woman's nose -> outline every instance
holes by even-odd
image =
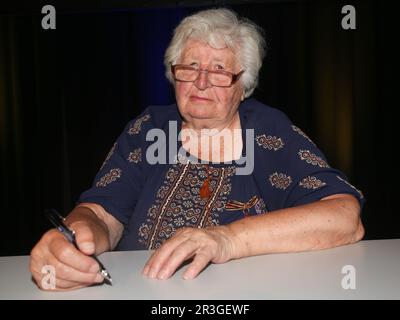
[[[208,78],[208,74],[206,70],[201,70],[200,69],[198,78],[196,79],[194,83],[196,87],[200,90],[204,90],[211,86],[209,83]]]

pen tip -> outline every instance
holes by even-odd
[[[107,276],[105,278],[108,283],[108,284],[112,285],[113,282],[111,277],[108,273]]]
[[[112,285],[112,280],[111,276],[107,270],[103,269],[102,269],[100,273],[103,277],[106,282],[111,285]]]

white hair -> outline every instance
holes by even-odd
[[[212,9],[201,11],[185,18],[176,28],[172,39],[165,53],[164,60],[164,64],[166,68],[166,75],[169,81],[174,85],[174,81],[171,69],[171,64],[177,64],[186,43],[190,39],[202,41],[215,48],[223,48],[228,47],[232,49],[236,56],[244,72],[240,79],[244,89],[244,95],[246,98],[251,95],[258,83],[258,75],[266,50],[266,46],[262,29],[253,22],[245,18],[238,17],[235,12],[225,9]]]

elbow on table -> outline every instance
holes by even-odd
[[[336,234],[332,239],[331,247],[355,243],[363,239],[365,234],[365,230],[361,220],[361,209],[360,205],[358,201],[355,197],[351,195],[344,194],[342,195],[336,195],[325,198],[324,200],[330,200],[337,201],[335,212],[342,212],[338,215],[342,217],[342,219],[338,219],[342,222],[338,225],[337,224]]]
[[[352,241],[349,243],[355,243],[363,239],[365,234],[365,230],[360,217],[358,217],[358,221],[357,225],[353,234]]]
[[[312,249],[323,249],[332,248],[340,246],[353,244],[363,239],[365,232],[363,225],[359,217],[358,222],[349,222],[347,226],[340,228],[334,232],[334,236],[330,237],[315,238]]]
[[[348,226],[349,226],[348,231],[347,243],[350,244],[355,243],[363,239],[365,234],[365,230],[361,218],[361,208],[358,201],[355,197],[352,196],[346,199],[345,198],[346,204],[342,207],[347,209],[345,213],[349,215],[349,219]]]

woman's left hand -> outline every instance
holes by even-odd
[[[180,265],[185,261],[193,257],[193,260],[183,275],[183,279],[193,279],[210,263],[224,263],[236,257],[237,248],[233,240],[232,232],[225,226],[219,226],[204,229],[194,228],[183,228],[178,230],[174,236],[166,241],[159,249],[155,251],[147,262],[143,270],[143,275],[147,276],[151,278],[164,279],[171,277]]]

